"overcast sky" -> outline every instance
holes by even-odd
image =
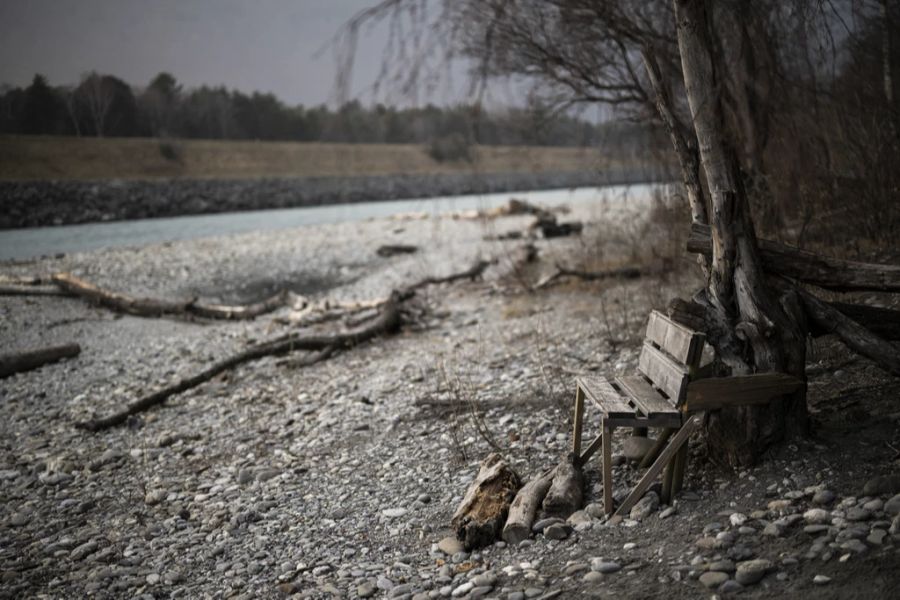
[[[26,86],[36,72],[45,75],[54,85],[77,83],[82,74],[93,70],[114,75],[133,85],[144,86],[160,71],[169,71],[187,87],[222,84],[242,91],[270,91],[288,103],[316,104],[334,100],[335,59],[330,49],[315,56],[347,19],[375,0],[0,0],[0,83]],[[386,35],[383,29],[370,32],[361,40],[356,62],[353,93],[365,101],[372,99],[363,92],[375,80]]]

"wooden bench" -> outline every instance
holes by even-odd
[[[675,322],[656,310],[650,316],[636,375],[610,378],[600,377],[577,377],[573,430],[573,454],[582,465],[602,446],[603,501],[607,514],[613,513],[611,447],[613,431],[620,427],[630,427],[640,434],[651,428],[662,429],[657,441],[641,464],[647,471],[616,511],[616,515],[626,515],[664,469],[662,499],[665,504],[681,489],[687,457],[687,440],[702,424],[705,412],[726,406],[765,403],[775,397],[794,392],[805,384],[802,380],[780,373],[768,373],[729,377],[703,378],[700,366],[706,335]],[[600,434],[582,451],[582,435],[586,399],[602,413]]]

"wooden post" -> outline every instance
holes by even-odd
[[[584,393],[581,389],[580,385],[576,385],[576,393],[574,410],[573,429],[573,455],[577,461],[581,454],[581,447],[584,409]]]
[[[607,419],[603,419],[602,426],[602,462],[604,509],[607,515],[613,512],[612,466],[611,462],[612,458],[611,447],[612,432],[613,428],[609,425]]]
[[[640,469],[648,468],[656,459],[665,446],[667,442],[676,429],[672,428],[665,428],[659,435],[655,444],[643,459],[639,465]]]
[[[681,490],[685,473],[688,454],[688,448],[686,443],[678,452],[674,460],[674,472],[670,500]]]
[[[672,488],[673,484],[673,474],[674,476],[676,458],[674,457],[666,464],[662,486],[662,492],[660,500],[662,504],[670,504],[671,498],[673,494]]]

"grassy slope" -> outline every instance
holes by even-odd
[[[146,179],[176,177],[197,178],[231,178],[341,176],[465,172],[518,172],[587,170],[609,165],[596,150],[575,148],[517,147],[478,147],[476,163],[439,163],[431,159],[421,145],[346,144],[279,142],[181,140],[167,142],[177,150],[179,160],[166,159],[158,139],[49,137],[39,136],[0,136],[0,180],[71,179]]]

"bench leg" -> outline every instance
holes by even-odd
[[[671,441],[641,479],[629,495],[616,511],[616,516],[626,516],[643,495],[662,470],[672,459],[693,432],[701,426],[703,419],[703,413],[698,413],[693,416],[680,428]]]
[[[677,460],[677,453],[666,465],[663,477],[662,492],[660,500],[661,504],[670,504],[673,493],[673,479],[675,468],[675,464]]]
[[[671,495],[672,499],[682,488],[688,455],[688,448],[686,444],[681,447],[675,458],[674,471],[672,486]]]
[[[584,394],[580,387],[576,385],[576,392],[573,423],[573,454],[577,459],[581,454],[581,448],[584,410]]]
[[[660,434],[655,444],[644,458],[639,465],[639,469],[644,469],[650,466],[657,458],[671,436],[678,429],[672,428],[664,428]]]
[[[612,428],[604,417],[602,424],[602,465],[604,510],[608,516],[613,512],[613,488],[612,477],[611,450]]]
[[[589,445],[576,460],[579,466],[584,465],[595,452],[601,447],[603,435],[601,432]]]

